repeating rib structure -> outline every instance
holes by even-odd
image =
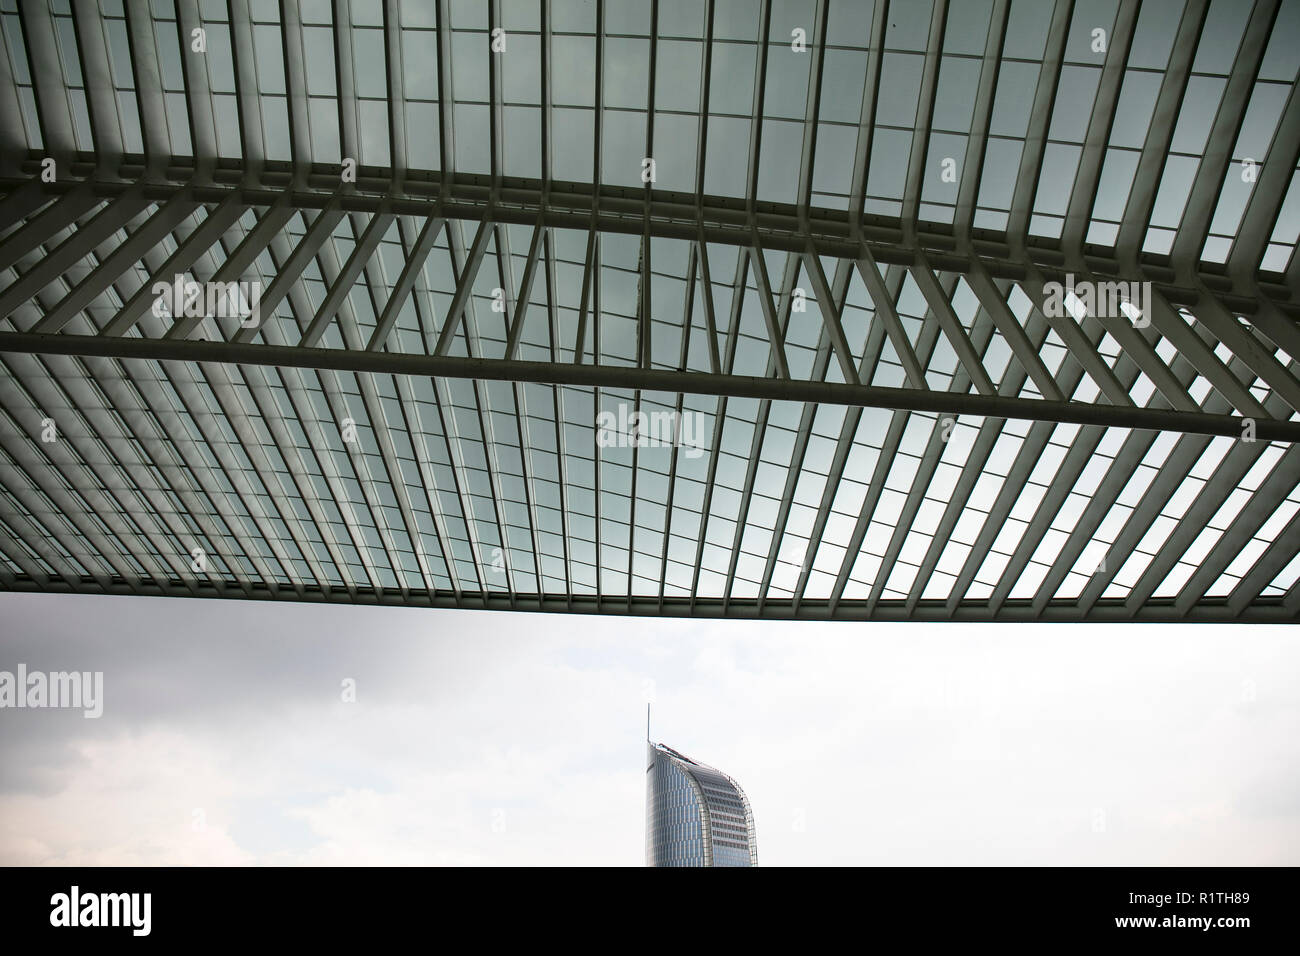
[[[248,598],[621,614],[844,620],[1185,621],[1300,621],[1300,93],[1300,4],[1292,0],[894,0],[539,1],[1,0],[0,102],[0,587],[12,590]],[[201,290],[238,288],[245,311],[158,292],[181,281]]]

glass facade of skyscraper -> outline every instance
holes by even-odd
[[[646,823],[646,862],[648,866],[751,866],[758,863],[753,815],[743,790],[731,777],[661,744],[649,744],[648,749]]]

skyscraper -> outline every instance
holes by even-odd
[[[753,815],[746,794],[734,779],[717,769],[698,762],[661,743],[647,743],[646,864],[650,866],[752,866],[758,863]]]

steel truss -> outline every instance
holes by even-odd
[[[1300,621],[1300,307],[1295,274],[1259,270],[1300,149],[1294,90],[1224,266],[1199,260],[1231,150],[1206,152],[1170,255],[1140,253],[1173,123],[1158,104],[1179,102],[1207,11],[1201,0],[1186,4],[1116,243],[1103,248],[1084,242],[1138,7],[1121,3],[1086,140],[1057,243],[1028,238],[1063,49],[1048,42],[1005,232],[973,227],[979,176],[963,179],[951,227],[922,219],[922,158],[950,5],[934,3],[907,190],[898,217],[831,211],[812,203],[817,124],[805,122],[797,203],[760,201],[761,123],[752,123],[745,200],[704,193],[705,122],[701,121],[694,194],[552,181],[550,69],[544,69],[543,179],[503,176],[501,64],[491,67],[491,172],[454,172],[454,109],[441,97],[440,173],[410,167],[398,58],[388,57],[390,166],[360,166],[355,183],[310,154],[301,28],[293,3],[280,5],[292,162],[267,158],[246,2],[229,3],[241,157],[221,159],[207,74],[184,61],[193,157],[172,155],[158,64],[137,61],[135,88],[144,153],[128,152],[113,100],[94,4],[73,3],[94,151],[79,150],[51,17],[39,4],[20,11],[44,146],[19,148],[12,113],[0,162],[0,343],[0,587],[19,590],[201,596],[620,614],[823,620]],[[154,286],[180,274],[206,284],[260,281],[260,316],[160,313]],[[1142,315],[1050,309],[1048,284],[1065,280],[1150,284]],[[1265,1],[1247,26],[1216,122],[1230,141],[1278,10]],[[702,421],[704,444],[604,443],[600,412]],[[341,153],[356,156],[359,138],[349,30],[334,30]],[[965,165],[978,170],[993,108],[1002,35],[990,29]],[[865,92],[848,209],[862,211],[875,126],[877,64]],[[818,113],[829,5],[816,4],[808,116]],[[439,88],[451,88],[448,7],[438,2]],[[133,43],[147,41],[148,3],[126,3]],[[385,4],[385,50],[402,44],[395,4]],[[653,156],[655,44],[651,43],[647,151]],[[871,49],[882,50],[888,4],[876,4]],[[177,28],[198,25],[198,4],[181,0]],[[550,50],[550,4],[542,4],[540,33]],[[597,121],[593,165],[600,183],[602,122]],[[1010,4],[995,0],[990,22],[1006,24]],[[596,21],[598,67],[604,56],[603,10]],[[41,178],[46,157],[60,164],[53,183]]]

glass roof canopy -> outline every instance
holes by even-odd
[[[1300,619],[1300,284],[1293,251],[1300,228],[1300,2],[766,2],[153,2],[16,4],[1,1],[0,122],[0,583],[3,587],[656,614],[873,619]],[[158,306],[157,283],[178,276],[260,290],[258,318]],[[1054,281],[1150,282],[1140,316],[1048,303]]]

